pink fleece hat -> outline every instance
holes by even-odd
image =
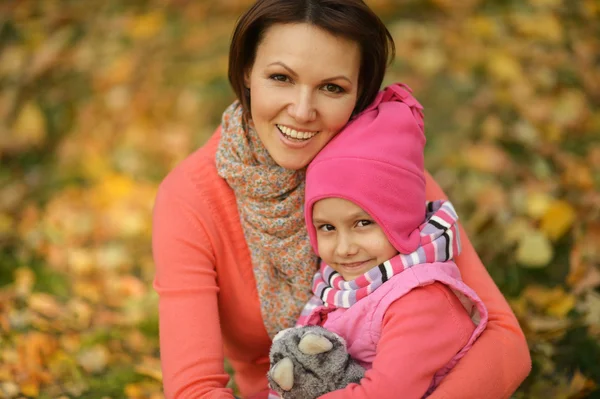
[[[373,103],[355,118],[319,152],[307,169],[305,193],[305,220],[313,249],[318,255],[316,233],[312,220],[312,207],[318,200],[334,197],[346,199],[361,207],[380,225],[391,243],[400,253],[408,254],[416,250],[420,242],[419,226],[425,221],[425,202],[424,151],[425,141],[422,107],[412,95],[409,87],[402,84],[393,84],[380,92]]]

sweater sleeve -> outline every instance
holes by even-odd
[[[449,362],[452,358],[468,341],[475,327],[457,297],[446,287],[439,283],[413,289],[414,290],[392,303],[384,316],[380,340],[377,346],[375,359],[371,369],[367,371],[360,384],[351,384],[346,388],[321,396],[321,399],[364,398],[385,398],[419,399],[424,395],[432,381],[434,374]]]
[[[217,285],[213,251],[199,215],[197,197],[194,202],[189,198],[194,191],[189,182],[177,175],[169,175],[161,185],[155,203],[153,219],[153,254],[156,267],[154,286],[159,295],[159,320],[161,359],[165,397],[171,399],[209,398],[214,399],[234,399],[232,390],[225,387],[230,378],[224,369],[224,357],[218,311],[217,296],[219,289]]]
[[[465,283],[477,293],[486,305],[489,315],[487,327],[469,351],[442,381],[430,397],[432,399],[477,399],[481,398],[496,399],[509,398],[528,375],[531,368],[531,359],[526,340],[516,318],[504,297],[486,270],[474,249],[463,227],[460,226],[462,253],[455,259]],[[426,194],[428,200],[447,198],[442,190],[429,174],[426,174],[427,181]]]

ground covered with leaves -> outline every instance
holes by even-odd
[[[247,0],[200,1],[168,0],[104,1],[11,0],[0,2],[0,398],[162,398],[159,359],[156,294],[152,290],[153,267],[150,243],[151,210],[158,183],[174,165],[203,143],[218,124],[221,112],[233,98],[226,79],[227,46],[236,16],[251,2]],[[402,81],[410,85],[426,108],[427,166],[451,197],[484,263],[509,300],[527,336],[533,359],[533,370],[514,398],[569,398],[600,397],[600,27],[600,3],[595,0],[459,1],[441,0],[368,1],[386,21],[397,43],[397,56],[385,82]]]

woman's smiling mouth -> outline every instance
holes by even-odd
[[[275,124],[278,129],[286,138],[301,141],[309,140],[317,134],[319,133],[318,131],[314,132],[300,131],[294,129],[280,124]]]

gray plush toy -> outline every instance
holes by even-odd
[[[350,383],[358,383],[364,375],[365,370],[347,353],[346,342],[342,337],[319,326],[307,326],[291,328],[281,331],[274,337],[270,353],[270,360],[271,366],[267,375],[271,388],[277,392],[284,399],[313,399],[332,391],[346,387]]]

